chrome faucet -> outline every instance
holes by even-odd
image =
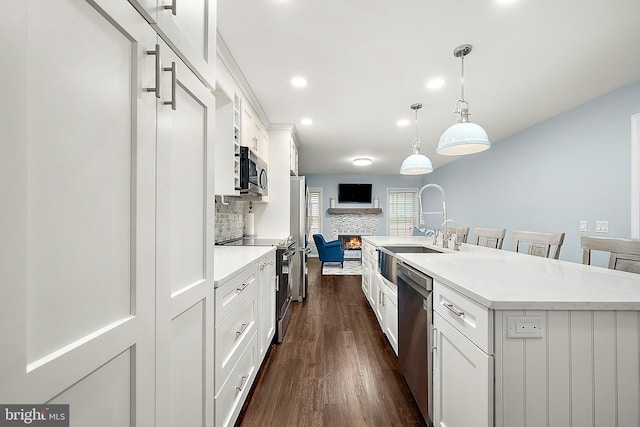
[[[446,224],[450,222],[451,222],[457,227],[455,220],[451,219],[447,219],[442,223],[443,231],[443,237],[442,244],[443,248],[448,248],[448,241],[451,237],[451,233],[448,232],[448,228],[444,225]],[[460,243],[458,239],[458,235],[457,232],[453,235],[455,236],[454,243],[454,251],[459,251],[460,249]]]
[[[422,223],[424,215],[429,214],[442,214],[444,223],[447,221],[445,195],[444,189],[440,186],[436,184],[432,184],[427,184],[420,188],[418,195],[419,205],[420,218],[420,222]],[[441,195],[442,203],[442,212],[423,212],[422,203],[422,195],[423,191],[428,188],[435,188],[440,191]]]

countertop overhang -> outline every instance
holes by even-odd
[[[241,271],[248,266],[270,252],[275,252],[277,247],[271,246],[222,246],[214,246],[214,287],[218,287],[220,283],[224,282]]]
[[[493,310],[640,310],[640,275],[560,260],[556,260],[466,244],[462,244],[460,252],[435,247],[445,253],[434,254],[412,253],[397,254],[397,258],[483,305]],[[363,236],[364,240],[376,246],[399,244],[434,247],[427,238],[421,237]]]

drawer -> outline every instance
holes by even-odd
[[[256,319],[257,313],[257,302],[256,298],[244,298],[233,313],[222,320],[215,328],[215,391],[219,390],[223,382],[232,370],[251,337],[255,334],[257,327]]]
[[[438,313],[454,327],[480,348],[487,354],[493,354],[493,315],[491,310],[456,291],[444,285],[440,282],[434,280],[433,301],[434,311]]]
[[[215,321],[216,325],[224,319],[229,313],[234,312],[239,303],[249,294],[253,294],[254,300],[257,290],[257,282],[258,270],[257,263],[253,263],[249,268],[245,269],[215,289]]]
[[[214,401],[215,409],[215,427],[222,427],[233,426],[243,405],[257,373],[257,340],[256,334],[253,334],[248,345],[241,354],[238,362],[224,382],[220,390],[215,397]]]

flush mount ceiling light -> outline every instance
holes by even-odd
[[[426,85],[428,89],[433,90],[438,89],[444,86],[445,85],[445,81],[443,79],[439,78],[435,78],[430,80],[429,80]]]
[[[313,123],[312,119],[308,118],[305,118],[301,119],[301,124],[307,126],[311,125]]]
[[[291,84],[296,87],[304,87],[307,85],[307,81],[304,77],[296,76],[291,79]]]
[[[475,153],[483,151],[490,147],[490,143],[487,134],[483,128],[476,124],[469,122],[469,107],[468,102],[464,100],[464,57],[470,53],[472,49],[471,45],[466,44],[457,47],[454,51],[454,56],[461,58],[461,97],[456,104],[456,108],[454,112],[457,116],[456,123],[445,131],[440,138],[438,146],[436,150],[438,154],[445,155],[462,155]]]
[[[401,166],[400,173],[404,175],[416,175],[429,173],[433,171],[433,167],[431,162],[428,157],[420,153],[421,143],[418,134],[418,110],[422,108],[422,104],[417,103],[411,105],[410,108],[415,111],[415,116],[416,136],[412,148],[412,154],[404,160]]]
[[[356,166],[367,166],[371,165],[373,161],[372,160],[371,158],[367,158],[361,157],[363,158],[357,158],[353,159],[352,163]]]

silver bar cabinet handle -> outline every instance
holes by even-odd
[[[437,328],[436,328],[432,325],[431,324],[432,332],[432,351],[437,351]]]
[[[146,92],[155,92],[156,98],[160,98],[160,48],[159,44],[155,44],[155,50],[147,51],[147,55],[155,55],[155,87],[151,88],[146,88]]]
[[[449,303],[446,303],[442,302],[442,305],[445,307],[457,316],[461,318],[465,317],[465,313],[457,310],[454,308],[453,304]]]
[[[165,10],[171,10],[173,15],[175,16],[177,12],[176,8],[177,2],[177,0],[173,0],[171,4],[169,5],[164,5],[163,8]]]
[[[236,331],[236,337],[237,337],[243,334],[246,329],[248,325],[248,323],[244,323],[241,325],[241,329],[238,331]]]
[[[243,283],[242,285],[236,288],[236,291],[239,293],[243,291],[248,285],[249,287],[249,283]]]
[[[249,376],[243,375],[241,379],[241,382],[239,386],[236,386],[236,391],[242,391],[247,381],[248,377]]]
[[[170,67],[164,67],[163,70],[166,71],[170,71],[172,74],[172,96],[170,101],[164,101],[163,104],[166,105],[171,105],[172,110],[176,110],[176,64],[173,60]]]
[[[275,290],[278,291],[279,291],[279,276],[276,276],[275,279]]]

